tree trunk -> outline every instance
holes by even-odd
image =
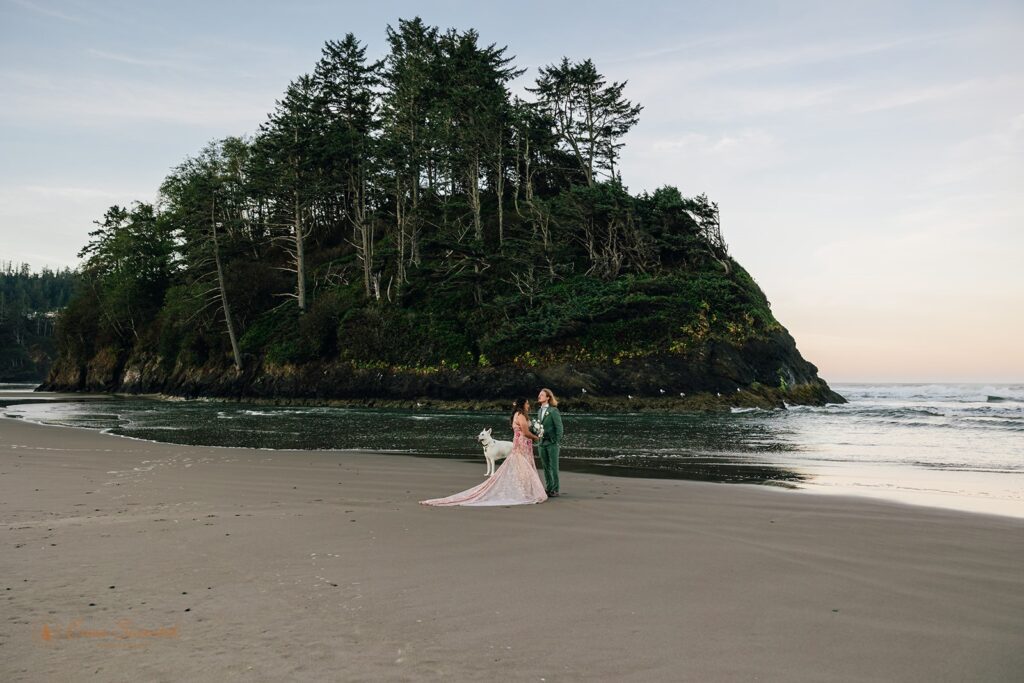
[[[504,230],[503,207],[504,180],[503,165],[502,144],[499,144],[496,167],[496,173],[495,186],[498,214],[498,225],[499,249],[503,246]]]
[[[366,206],[367,185],[364,169],[360,167],[356,171],[349,170],[349,191],[352,209],[350,213],[353,229],[353,242],[357,250],[357,257],[361,260],[365,295],[368,299],[372,296],[371,283],[373,264],[373,240],[372,227],[368,224]]]
[[[482,241],[483,237],[482,228],[480,191],[479,186],[479,162],[478,157],[474,157],[467,170],[467,182],[470,202],[473,211],[474,229],[476,239]]]
[[[298,190],[294,190],[294,209],[295,213],[294,222],[295,244],[296,249],[295,256],[296,260],[297,282],[297,296],[298,306],[301,312],[305,312],[306,308],[305,258],[304,249],[304,239],[302,222],[301,217],[301,210]]]
[[[236,371],[241,372],[243,368],[241,355],[227,293],[226,288],[221,258],[219,252],[219,243],[217,229],[217,224],[214,209],[211,213],[211,223],[214,253],[218,282],[223,310],[228,334],[233,354]]]
[[[512,196],[513,208],[517,216],[523,217],[519,204],[519,197],[523,180],[520,167],[520,154],[519,141],[517,137],[515,150],[513,151],[515,167],[512,178],[513,190]]]
[[[398,253],[396,261],[396,276],[399,288],[404,281],[405,275],[405,248],[406,226],[407,219],[404,204],[404,193],[403,193],[400,180],[396,177],[395,207],[396,215],[396,226],[398,233]]]
[[[371,296],[370,282],[371,278],[373,254],[372,256],[373,240],[369,227],[363,219],[360,226],[363,257],[363,271],[365,291],[368,298]]]
[[[596,153],[596,128],[594,120],[594,111],[593,92],[588,89],[586,107],[586,120],[588,140],[588,153],[586,173],[588,186],[593,186],[594,164]]]

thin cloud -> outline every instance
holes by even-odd
[[[86,52],[93,56],[104,60],[133,65],[146,67],[169,68],[185,70],[194,70],[194,68],[180,59],[175,59],[171,60],[165,59],[149,59],[123,54],[104,51],[91,48]]]
[[[654,140],[649,145],[657,153],[668,151],[693,156],[707,157],[711,156],[728,157],[739,155],[749,159],[753,154],[777,148],[776,138],[764,131],[747,129],[735,132],[728,132],[717,135],[709,135],[697,133],[687,133],[676,136]]]
[[[981,78],[952,83],[941,83],[913,89],[898,88],[879,96],[873,101],[868,101],[856,109],[856,113],[870,113],[946,100],[957,99],[969,96],[975,97],[985,93],[998,92],[1021,92],[1024,88],[1024,80],[1017,78]]]
[[[140,196],[152,194],[151,191],[143,193],[135,193],[124,191],[113,191],[99,188],[87,187],[65,186],[25,185],[15,189],[16,193],[20,195],[28,194],[37,197],[55,198],[73,201],[91,201],[96,199],[113,200],[122,199],[127,196]]]
[[[650,60],[677,54],[691,49],[704,48],[715,45],[725,45],[736,41],[736,34],[723,34],[715,36],[710,36],[695,40],[690,40],[680,44],[651,49],[629,54],[614,54],[604,57],[595,58],[596,63],[603,66]]]
[[[193,42],[195,49],[212,52],[224,52],[233,53],[242,52],[280,58],[285,57],[299,59],[302,54],[293,49],[281,45],[258,43],[228,38],[221,36],[211,36],[201,35],[196,37]]]
[[[709,53],[705,51],[692,58],[663,61],[656,68],[663,72],[667,70],[694,80],[730,73],[777,67],[795,67],[830,61],[838,61],[855,57],[932,44],[951,39],[959,34],[950,32],[909,35],[874,41],[834,41],[803,44],[763,45],[763,34],[741,33],[716,37],[609,59],[605,64],[617,64],[655,59],[709,46],[719,46],[720,49]]]
[[[719,124],[727,121],[743,125],[762,117],[826,107],[836,107],[856,89],[852,83],[739,85],[709,84],[684,90],[665,87],[666,81],[661,81],[655,76],[646,73],[628,97],[645,104],[642,122],[679,126],[682,121],[691,126],[698,121]]]
[[[20,87],[4,93],[5,106],[0,112],[0,120],[17,123],[45,121],[60,125],[80,126],[89,125],[110,126],[132,121],[173,123],[186,125],[227,127],[242,132],[255,129],[273,107],[274,97],[280,94],[268,84],[263,95],[258,91],[208,85],[200,87],[190,83],[170,84],[155,84],[122,79],[64,79],[57,81],[46,77],[36,78],[31,74],[19,74]]]
[[[80,17],[71,15],[49,7],[43,6],[28,0],[9,0],[14,4],[40,15],[56,18],[65,21],[78,24],[87,25],[92,23]]]

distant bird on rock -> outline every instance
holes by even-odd
[[[581,392],[586,395],[587,391],[585,388],[581,388]]]
[[[633,396],[631,395],[627,395],[628,399],[631,400],[633,399]]]
[[[680,392],[680,397],[685,397],[685,392]]]
[[[665,394],[666,393],[664,389],[661,389],[659,390],[661,394]]]

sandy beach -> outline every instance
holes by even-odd
[[[82,430],[0,419],[0,596],[0,681],[127,680],[161,681],[594,680],[625,681],[1017,681],[1024,677],[1024,521],[855,498],[794,493],[776,488],[562,473],[563,496],[541,505],[510,508],[425,508],[416,501],[455,492],[480,481],[484,464],[366,453],[211,448],[151,443]]]

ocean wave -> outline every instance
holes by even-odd
[[[849,400],[875,399],[935,402],[986,402],[989,396],[997,397],[1007,401],[1024,402],[1024,384],[974,384],[944,383],[922,383],[920,384],[837,384],[832,387]]]
[[[805,414],[834,416],[840,418],[907,426],[927,427],[970,426],[984,428],[986,422],[994,427],[1015,427],[1015,422],[1024,421],[1024,405],[1014,401],[1000,402],[936,402],[882,401],[877,400],[865,401],[852,400],[848,404],[820,406],[788,406],[788,412],[796,415]]]
[[[836,412],[833,407],[840,407],[842,404],[832,404],[825,406],[795,405],[789,404],[784,402],[784,406],[787,412],[796,413],[815,413]]]
[[[911,419],[884,419],[877,422],[887,425],[902,427],[936,428],[945,429],[955,429],[957,425],[947,421],[938,421],[928,422]]]
[[[1012,431],[1024,431],[1024,419],[1017,418],[1017,419],[994,416],[966,416],[961,418],[964,422],[973,423],[990,427],[1008,429]]]
[[[948,408],[951,412],[967,414],[976,413],[990,415],[1000,415],[1005,414],[1012,415],[1016,414],[1024,416],[1024,405],[1000,403],[987,403],[985,404],[975,404],[959,405]]]

